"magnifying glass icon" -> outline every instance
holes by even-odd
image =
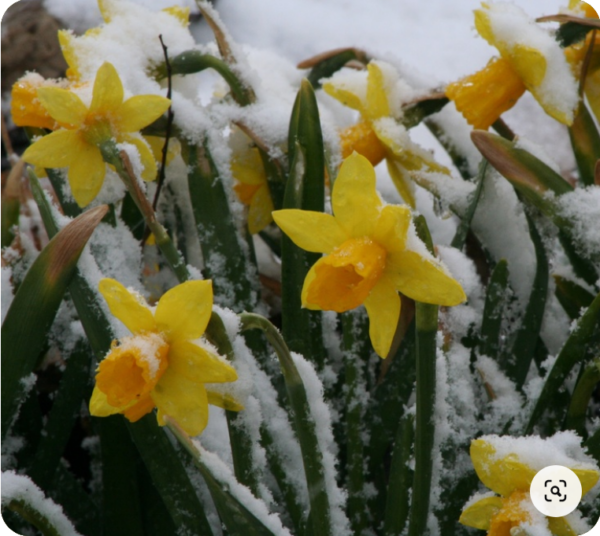
[[[563,517],[574,511],[580,503],[582,496],[582,488],[580,480],[572,470],[562,466],[555,465],[546,467],[538,472],[532,480],[530,488],[530,496],[535,508],[547,517]],[[600,536],[600,519],[593,528],[580,536]]]

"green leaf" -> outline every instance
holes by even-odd
[[[402,533],[408,519],[411,483],[414,478],[413,472],[409,464],[413,448],[414,430],[414,415],[407,415],[402,418],[401,425],[399,426],[393,451],[390,470],[385,515],[384,536],[396,536]]]
[[[519,390],[524,383],[534,354],[537,341],[540,331],[544,314],[547,294],[549,275],[549,269],[548,260],[542,240],[532,219],[527,217],[531,237],[536,253],[536,271],[532,288],[523,318],[519,325],[510,353],[510,357],[506,362],[506,373],[516,384]]]
[[[474,175],[470,162],[468,154],[464,150],[464,141],[455,141],[456,134],[449,129],[440,121],[430,117],[425,119],[424,123],[432,134],[440,144],[443,147],[464,180],[471,180]]]
[[[288,142],[289,144],[288,155],[290,163],[289,176],[287,180],[283,206],[286,209],[298,209],[324,212],[324,149],[317,102],[311,84],[304,79],[295,101],[290,122]],[[321,312],[301,308],[301,293],[305,278],[310,267],[320,258],[319,254],[306,252],[294,244],[287,236],[283,234],[281,247],[282,275],[282,333],[291,349],[316,362],[319,368],[323,366],[325,353],[322,340],[321,323]]]
[[[442,110],[449,101],[449,100],[444,94],[440,94],[425,98],[414,104],[408,106],[403,109],[402,124],[408,129],[415,127],[419,124],[426,118]]]
[[[585,25],[583,25],[573,21],[570,21],[563,24],[561,24],[556,32],[555,37],[561,47],[565,48],[578,43],[584,40],[589,32],[595,28]]]
[[[576,326],[562,348],[552,368],[545,379],[544,385],[539,397],[530,415],[525,433],[530,434],[554,396],[562,385],[571,371],[577,364],[585,361],[590,347],[600,339],[600,302],[600,294],[598,294],[592,303],[578,321]]]
[[[127,427],[157,490],[170,514],[178,533],[208,536],[213,534],[202,505],[199,500],[184,466],[180,455],[167,436],[165,430],[158,425],[154,414],[150,413],[134,423],[127,423]]]
[[[435,431],[434,409],[436,397],[436,365],[437,347],[436,343],[438,323],[438,306],[416,302],[415,322],[416,332],[416,409],[414,451],[415,455],[415,463],[408,531],[408,536],[421,536],[427,532],[427,523],[430,511],[431,485],[433,466],[433,451]],[[424,216],[418,216],[415,220],[415,225],[419,236],[433,254],[433,246],[427,225]]]
[[[493,271],[488,284],[481,328],[480,342],[479,349],[480,353],[488,356],[495,360],[498,356],[500,351],[500,334],[502,319],[502,315],[507,303],[508,276],[509,276],[508,264],[505,259],[501,259],[497,264]]]
[[[274,326],[265,318],[253,313],[241,313],[241,330],[258,329],[263,331],[278,357],[280,365],[285,381],[292,415],[291,420],[300,444],[304,465],[307,486],[310,491],[309,498],[311,509],[309,516],[314,536],[322,536],[331,535],[330,507],[323,464],[323,456],[317,439],[315,422],[313,418],[303,382],[284,339]]]
[[[173,421],[169,421],[169,428],[181,444],[190,455],[194,464],[200,471],[208,487],[220,517],[230,534],[235,534],[253,536],[273,536],[272,532],[229,491],[229,483],[204,462],[200,453],[189,437]]]
[[[33,369],[46,340],[46,336],[73,275],[80,255],[91,234],[106,213],[108,207],[104,205],[88,211],[71,222],[57,234],[43,250],[28,271],[7,313],[2,329],[2,435],[4,438],[24,391],[24,385],[22,381]]]
[[[466,211],[461,220],[451,244],[451,246],[461,251],[465,244],[472,220],[476,211],[483,188],[484,181],[488,170],[488,163],[486,159],[482,159],[479,169],[476,188],[471,198]]]
[[[66,366],[50,412],[46,419],[46,424],[31,467],[28,474],[42,489],[48,489],[51,485],[76,419],[80,414],[82,400],[86,400],[91,392],[90,378],[91,352],[88,344],[80,341],[71,353],[66,361]]]
[[[339,49],[325,53],[300,63],[297,68],[303,68],[312,67],[310,72],[307,78],[315,90],[321,88],[321,80],[330,77],[336,72],[343,68],[349,61],[356,60],[365,64],[369,61],[364,52],[354,48],[346,48],[344,49]]]
[[[585,185],[589,186],[594,184],[596,162],[600,159],[600,136],[594,120],[585,103],[582,99],[573,123],[569,128],[569,134],[578,169],[581,182]]]
[[[599,464],[600,462],[600,429],[598,429],[584,444],[588,451],[590,455],[596,459]]]
[[[102,463],[102,513],[104,533],[116,536],[143,536],[142,514],[141,509],[136,468],[136,463],[138,459],[136,450],[127,431],[127,427],[121,414],[94,420],[99,431]]]
[[[258,282],[252,272],[257,273],[256,266],[253,260],[253,249],[252,242],[248,235],[242,237],[233,218],[224,186],[207,147],[184,144],[183,149],[184,159],[188,165],[188,183],[191,201],[205,264],[204,270],[205,278],[213,280],[213,289],[216,303],[223,304],[237,312],[254,309],[256,305]]]
[[[600,358],[595,360],[585,368],[578,381],[573,392],[566,419],[565,428],[574,430],[582,437],[587,437],[586,420],[586,413],[594,391],[600,380]]]
[[[589,307],[594,298],[590,292],[576,283],[558,275],[553,275],[556,284],[555,295],[565,311],[572,320],[579,318],[582,309]]]

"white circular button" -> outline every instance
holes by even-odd
[[[530,493],[532,501],[537,510],[543,514],[550,517],[562,517],[572,512],[578,505],[582,496],[582,487],[579,479],[573,471],[565,467],[556,465],[546,467],[538,472],[533,479],[530,488]]]

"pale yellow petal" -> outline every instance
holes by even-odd
[[[234,157],[231,163],[232,174],[236,180],[244,184],[251,185],[261,185],[267,182],[267,178],[264,170],[264,166],[258,149],[254,148],[250,148],[241,152]]]
[[[208,403],[222,408],[229,411],[240,411],[244,409],[244,406],[232,396],[228,394],[224,394],[216,391],[211,391],[210,388],[207,388]]]
[[[78,126],[82,124],[87,114],[87,108],[80,98],[74,93],[68,90],[55,87],[42,87],[37,90],[38,98],[51,117],[60,123],[67,125]]]
[[[503,505],[503,500],[499,497],[486,497],[472,504],[463,510],[459,519],[461,524],[483,530],[489,530],[491,518],[499,512]]]
[[[69,80],[77,80],[81,77],[75,48],[76,36],[69,30],[58,30],[58,38],[62,53],[68,67],[66,75]]]
[[[121,412],[121,409],[110,405],[107,401],[106,395],[96,386],[93,391],[89,404],[89,409],[90,415],[97,417],[104,417],[119,413]]]
[[[273,219],[282,230],[298,247],[311,252],[329,253],[348,239],[347,235],[334,217],[325,213],[295,209],[285,209],[273,212]]]
[[[382,276],[367,298],[364,303],[369,317],[369,333],[372,344],[376,352],[381,358],[385,358],[388,354],[397,328],[401,307],[401,302],[397,291],[392,282],[386,276]]]
[[[248,213],[248,229],[251,234],[256,234],[262,230],[273,221],[272,214],[274,208],[268,185],[265,184],[258,188],[254,195],[252,197]]]
[[[208,351],[189,341],[177,340],[170,345],[168,360],[169,358],[169,368],[191,381],[199,383],[216,383],[231,382],[237,380],[237,373],[234,368],[217,357],[212,355]]]
[[[131,293],[120,283],[114,279],[106,278],[100,281],[99,286],[99,290],[105,299],[112,314],[118,319],[134,334],[152,331],[156,331],[156,326],[153,315],[150,309],[142,302],[142,298]]]
[[[106,171],[106,166],[100,151],[96,146],[85,143],[81,143],[78,149],[78,157],[72,161],[69,167],[68,177],[73,196],[80,207],[85,207],[97,196],[103,184]]]
[[[27,148],[22,157],[25,162],[38,166],[46,168],[60,168],[69,166],[78,156],[77,151],[80,145],[81,141],[77,132],[69,130],[58,130],[39,139]]]
[[[520,462],[516,456],[512,454],[503,458],[495,459],[495,448],[488,442],[482,439],[478,439],[471,442],[470,452],[472,463],[479,478],[485,486],[504,497],[508,497],[512,493],[517,490],[521,490],[528,491],[532,480],[537,471]]]
[[[367,91],[366,102],[366,107],[365,114],[370,121],[374,121],[382,117],[390,116],[390,110],[385,85],[385,77],[380,67],[376,64],[371,62],[367,65],[368,73]]]
[[[124,140],[135,145],[138,150],[143,168],[141,178],[145,181],[149,182],[155,180],[157,177],[157,164],[150,147],[143,139],[131,136],[127,136]]]
[[[367,159],[358,153],[354,153],[343,162],[333,188],[332,199],[333,213],[338,223],[349,237],[371,236],[383,205],[383,204],[376,190],[376,175],[373,167]]]
[[[171,101],[164,97],[156,95],[137,95],[128,99],[120,105],[116,113],[117,120],[116,127],[119,132],[136,132],[147,126],[163,115],[168,110]]]
[[[575,468],[571,470],[578,476],[582,486],[582,495],[584,495],[590,491],[594,487],[598,481],[600,475],[597,471],[589,469],[579,469]]]
[[[204,429],[208,422],[208,399],[204,385],[189,380],[173,371],[169,368],[163,375],[152,392],[151,395],[158,409],[157,419],[160,425],[166,425],[164,418],[168,416],[174,419],[185,432],[191,436],[199,435]]]
[[[547,62],[546,58],[542,52],[532,47],[520,44],[515,44],[510,51],[509,60],[514,70],[519,74],[525,85],[530,91],[536,89],[542,82],[545,76],[547,67]]]
[[[414,187],[409,174],[394,158],[388,158],[386,161],[388,171],[397,190],[405,202],[412,208],[416,208],[416,203],[414,193]]]
[[[180,22],[183,27],[187,27],[189,25],[190,7],[185,7],[174,5],[175,6],[168,7],[162,10],[162,11],[167,13],[176,18]]]
[[[98,69],[93,88],[93,92],[92,101],[89,110],[90,113],[101,113],[114,112],[119,109],[123,102],[124,94],[123,86],[119,76],[114,66],[110,62],[106,62]]]
[[[383,209],[374,229],[373,237],[375,241],[385,248],[388,253],[392,253],[404,251],[406,243],[407,234],[411,221],[411,212],[409,208],[405,206],[393,205],[386,205]]]
[[[397,289],[408,297],[420,302],[448,306],[458,305],[466,300],[466,296],[460,284],[443,270],[437,262],[426,258],[413,251],[409,250],[390,254],[387,260],[386,274],[392,279]]]
[[[155,314],[155,320],[160,331],[164,331],[168,333],[171,341],[196,339],[202,336],[211,317],[213,300],[212,281],[206,280],[202,281],[187,281],[172,288],[161,297],[158,303]]]
[[[323,90],[328,94],[346,106],[347,106],[362,113],[364,112],[364,107],[359,96],[330,82],[323,84]]]
[[[567,518],[561,517],[555,518],[547,517],[548,522],[548,526],[553,536],[577,536],[577,534],[572,528],[566,519]]]

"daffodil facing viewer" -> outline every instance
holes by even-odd
[[[166,416],[172,417],[190,436],[201,434],[208,421],[208,403],[236,411],[243,408],[231,397],[213,391],[204,384],[231,382],[238,378],[235,369],[221,358],[199,344],[211,315],[213,299],[211,281],[192,281],[183,283],[171,289],[161,297],[155,309],[150,308],[139,294],[130,291],[114,279],[102,279],[98,287],[107,302],[111,312],[131,331],[132,336],[114,342],[110,352],[100,364],[97,370],[95,387],[90,402],[90,414],[100,417],[121,413],[133,422],[158,407],[158,423],[164,425]]]
[[[448,306],[457,305],[466,299],[462,287],[427,250],[417,236],[412,226],[410,209],[406,206],[386,205],[377,194],[374,168],[367,159],[356,152],[343,162],[332,192],[333,215],[318,212],[289,209],[272,212],[274,220],[296,245],[308,251],[326,254],[307,272],[302,291],[302,305],[308,309],[344,312],[364,304],[370,319],[370,337],[375,350],[382,357],[387,357],[399,319],[401,303],[398,291],[417,301]]]
[[[577,84],[562,49],[552,35],[548,33],[532,20],[517,6],[503,2],[482,4],[480,9],[475,10],[475,26],[479,34],[500,52],[500,58],[493,58],[483,70],[448,85],[446,95],[455,102],[457,108],[471,125],[479,129],[486,129],[517,102],[526,89],[532,94],[548,115],[567,125],[572,124],[579,100]]]
[[[472,441],[470,451],[471,457],[476,473],[483,484],[499,495],[479,494],[472,498],[464,509],[459,521],[465,525],[487,531],[488,536],[509,536],[515,532],[510,530],[522,526],[541,526],[555,536],[576,536],[576,532],[572,528],[567,517],[545,517],[534,508],[529,493],[531,482],[538,471],[548,465],[567,465],[581,481],[583,496],[597,483],[599,475],[596,464],[584,454],[578,443],[578,438],[570,432],[564,432],[562,437],[558,437],[563,449],[552,446],[553,438],[543,439],[536,437],[514,438],[510,437],[486,436]],[[578,460],[570,460],[563,452],[579,452]],[[570,443],[568,448],[564,446],[566,442]],[[553,457],[557,451],[559,458]]]
[[[400,195],[413,208],[415,203],[411,177],[413,173],[433,172],[450,175],[448,169],[436,163],[431,155],[409,139],[407,129],[397,121],[403,115],[397,104],[402,101],[402,92],[411,93],[412,90],[401,81],[395,69],[387,63],[371,61],[367,67],[366,81],[363,73],[337,73],[323,84],[324,91],[347,106],[360,112],[360,122],[343,130],[340,135],[342,157],[346,158],[355,151],[364,156],[375,166],[385,159],[391,177]]]
[[[80,206],[85,207],[96,197],[104,181],[106,166],[100,147],[110,141],[133,144],[138,150],[143,167],[142,178],[147,181],[154,180],[156,176],[156,163],[148,145],[139,134],[139,130],[156,120],[168,109],[171,101],[159,95],[137,95],[125,100],[123,86],[117,72],[112,64],[105,62],[98,70],[94,83],[91,103],[88,107],[75,92],[57,87],[42,87],[37,90],[37,96],[42,106],[61,128],[35,141],[22,156],[26,162],[45,168],[57,168],[68,167],[68,178],[74,198]]]

